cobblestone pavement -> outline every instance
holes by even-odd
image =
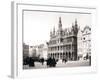
[[[89,60],[82,60],[80,61],[69,61],[65,63],[62,63],[62,61],[57,62],[56,67],[54,68],[59,67],[76,67],[85,66],[89,66]],[[36,69],[43,68],[47,68],[46,62],[45,61],[43,65],[39,62],[35,62],[35,67],[30,67],[27,65],[23,66],[24,69]],[[49,68],[51,68],[50,66]]]

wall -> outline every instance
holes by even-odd
[[[100,39],[99,35],[100,31],[99,32],[100,28],[100,22],[99,24],[100,18],[100,7],[99,3],[100,5],[100,0],[28,0],[29,2],[33,1],[32,2],[40,4],[45,4],[66,5],[66,7],[68,3],[70,5],[87,6],[85,7],[90,6],[97,7],[97,22],[98,20],[97,26],[94,26],[95,28],[96,29],[91,31],[95,34],[91,35],[94,36],[95,40],[95,44],[93,48],[97,54],[98,58],[97,65],[98,65],[98,69],[97,73],[83,74],[79,74],[65,75],[52,77],[38,78],[40,77],[33,79],[35,78],[31,79],[24,79],[27,80],[52,80],[50,79],[55,80],[53,79],[60,80],[99,80],[100,71],[99,66],[100,68],[100,62],[99,62],[100,60],[99,55],[100,57],[99,49]],[[0,3],[0,38],[1,36],[0,43],[0,80],[11,80],[10,75],[11,56],[11,47],[10,49],[11,45],[11,0],[1,0]],[[23,0],[25,1],[27,0]]]

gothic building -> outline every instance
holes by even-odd
[[[87,56],[87,58],[91,57],[91,28],[89,26],[85,26],[82,31],[81,28],[78,32],[78,56],[83,59],[85,59],[83,58]]]
[[[77,39],[78,27],[77,20],[75,20],[75,24],[72,24],[72,27],[64,29],[62,27],[62,21],[60,16],[59,18],[58,29],[56,32],[54,27],[54,29],[51,33],[50,31],[50,39],[48,43],[48,57],[51,57],[57,59],[62,59],[73,60],[77,60]]]
[[[91,56],[91,28],[89,26],[85,26],[84,30],[82,31],[82,35],[83,47],[83,55],[88,55],[88,57]]]

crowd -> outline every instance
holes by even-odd
[[[57,62],[58,60],[54,58],[51,58],[51,57],[45,60],[44,58],[39,58],[41,59],[30,57],[26,57],[28,58],[23,59],[23,65],[29,65],[29,67],[35,67],[35,62],[40,62],[43,66],[45,61],[47,66],[48,67],[56,67]]]

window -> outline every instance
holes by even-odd
[[[82,39],[85,40],[85,37]]]

